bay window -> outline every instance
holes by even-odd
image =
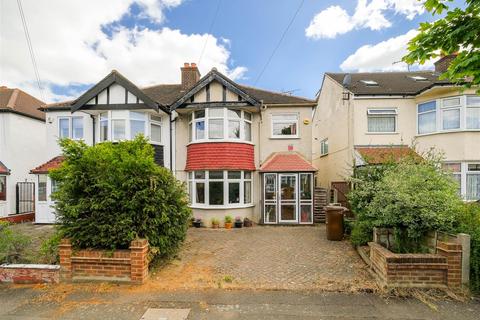
[[[418,121],[418,133],[421,134],[435,132],[436,130],[436,101],[432,101],[424,103],[417,105]]]
[[[451,173],[453,177],[458,184],[459,194],[461,194],[463,199],[467,201],[473,201],[480,200],[480,162],[475,163],[469,162],[447,162],[442,165],[443,169]]]
[[[368,131],[370,133],[396,133],[396,125],[397,109],[368,109],[367,113]]]
[[[58,136],[61,138],[68,138],[76,140],[79,140],[83,139],[84,133],[83,116],[69,116],[67,117],[59,117],[59,132]]]
[[[273,114],[271,119],[272,131],[271,136],[274,138],[287,138],[291,137],[295,138],[299,136],[297,131],[298,127],[298,119],[299,117],[297,113],[293,113],[291,114]]]
[[[467,129],[480,129],[480,96],[467,96],[466,99],[466,125]]]
[[[146,116],[145,113],[141,112],[130,112],[130,136],[132,139],[136,137],[139,134],[145,135],[146,120]]]
[[[112,120],[112,140],[114,141],[125,140],[126,136],[126,126],[125,124],[126,120],[122,119],[116,119]]]
[[[99,142],[108,141],[117,141],[133,139],[140,134],[150,138],[150,141],[155,144],[160,144],[162,141],[162,117],[145,112],[122,110],[113,110],[99,114],[98,119],[97,129],[99,133],[98,138]]]
[[[461,108],[460,97],[453,97],[455,98],[443,99],[442,108],[442,129],[445,130],[460,129],[460,120]]]
[[[467,164],[466,181],[466,199],[467,201],[472,200],[480,200],[480,163],[475,163],[473,164],[469,163]]]
[[[220,207],[224,206],[229,207],[248,205],[252,204],[252,173],[248,171],[234,171],[212,170],[210,171],[199,171],[189,172],[188,177],[189,178],[188,187],[190,194],[190,198],[191,204],[195,206],[216,207]]]
[[[188,133],[190,142],[194,141],[215,140],[234,140],[251,141],[251,114],[245,111],[223,108],[210,108],[194,111],[190,116],[190,120]]]

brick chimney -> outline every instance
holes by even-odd
[[[185,90],[190,88],[198,82],[201,76],[197,66],[196,63],[184,63],[184,65],[181,69],[181,81],[182,89]]]
[[[454,54],[446,55],[442,55],[440,59],[435,62],[434,61],[435,68],[435,72],[439,73],[443,73],[446,72],[451,62],[456,58],[457,54],[458,53],[452,53]]]

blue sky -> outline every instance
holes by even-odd
[[[55,6],[58,14],[67,12],[72,30],[68,36],[62,36],[66,31],[58,28],[62,23],[59,17],[35,7],[36,1],[24,0],[24,7],[43,83],[48,90],[46,100],[52,101],[75,97],[105,75],[111,68],[115,68],[140,85],[178,81],[181,62],[197,62],[206,39],[208,47],[199,65],[203,73],[214,65],[242,83],[276,91],[293,91],[293,94],[313,98],[320,86],[324,72],[405,70],[407,65],[391,63],[401,58],[406,42],[412,35],[404,36],[410,31],[417,28],[420,22],[434,20],[430,13],[422,12],[414,0],[305,1],[278,50],[260,79],[259,75],[301,0],[276,1],[272,0],[221,0],[217,17],[210,29],[219,0],[134,0],[128,5],[104,1],[96,17],[84,18],[90,1],[73,8],[61,1]],[[35,83],[22,29],[17,26],[17,33],[1,33],[2,42],[17,45],[22,54],[12,57],[2,55],[2,70],[1,81],[35,91]],[[2,16],[11,20],[13,25],[17,25],[17,7],[5,7]],[[314,35],[305,31],[319,14],[321,23],[312,27]]]

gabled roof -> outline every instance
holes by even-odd
[[[155,110],[158,111],[160,105],[161,109],[168,113],[169,111],[166,107],[157,103],[153,100],[140,89],[116,70],[111,70],[113,71],[98,83],[83,94],[77,99],[72,103],[71,108],[72,112],[76,111],[82,108],[85,104],[96,96],[111,85],[115,83],[120,85],[136,96],[144,102],[146,106]]]
[[[263,163],[260,168],[260,172],[314,172],[318,170],[313,166],[304,158],[296,152],[277,152],[271,154]]]
[[[8,175],[10,174],[10,170],[0,161],[0,174],[4,175]]]
[[[56,169],[60,167],[61,163],[65,160],[65,156],[57,156],[42,164],[31,170],[30,173],[35,174],[48,174],[50,170]]]
[[[234,82],[213,68],[212,70],[203,77],[191,88],[187,92],[171,105],[171,111],[179,107],[194,95],[213,81],[217,81],[226,87],[226,88],[242,97],[243,101],[245,101],[250,104],[254,106],[260,104],[260,101],[256,99],[247,93]]]
[[[397,162],[400,160],[408,157],[421,158],[414,150],[409,147],[405,145],[401,145],[397,146],[391,145],[393,146],[356,146],[355,149],[357,153],[360,157],[357,160],[356,166],[361,166],[367,164],[382,164],[392,162]]]
[[[448,85],[452,84],[447,80],[439,80],[439,74],[432,71],[415,71],[413,72],[382,72],[360,73],[326,73],[326,75],[334,80],[334,81],[343,86],[343,80],[347,74],[351,76],[351,82],[347,89],[358,96],[365,95],[399,95],[401,96],[416,95],[434,86]],[[377,86],[369,85],[362,81],[370,81],[377,82]],[[424,80],[416,80],[411,77],[421,77],[426,79]]]
[[[37,109],[45,103],[38,99],[19,89],[14,88],[0,87],[0,112],[11,112],[22,115],[32,118],[44,121],[45,119],[45,114]]]

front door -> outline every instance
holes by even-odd
[[[298,174],[279,174],[280,186],[280,216],[279,223],[297,223],[297,197],[298,191],[297,180]]]

